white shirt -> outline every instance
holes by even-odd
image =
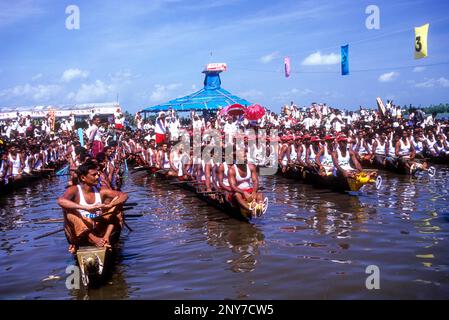
[[[304,125],[306,130],[310,130],[309,129],[311,125],[312,127],[313,121],[310,117],[306,117],[303,121],[303,125]]]
[[[229,123],[227,122],[224,126],[223,131],[224,129],[225,134],[229,135],[229,138],[232,139],[233,137],[233,133],[236,133],[238,129],[236,125],[236,123]]]
[[[18,126],[17,130],[19,134],[24,134],[26,131],[26,127],[24,126]]]
[[[166,127],[165,123],[163,122],[161,118],[157,118],[156,120],[155,127],[155,133],[158,134],[165,134],[167,130]]]
[[[176,121],[172,122],[169,123],[169,129],[170,133],[175,134],[177,134],[179,131],[179,123],[177,119]]]
[[[202,120],[196,120],[194,121],[193,122],[193,129],[196,130],[201,130],[202,126],[203,128],[203,124]]]

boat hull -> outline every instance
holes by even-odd
[[[175,177],[169,177],[162,173],[156,172],[156,175],[161,178],[165,179],[173,183],[173,185],[193,193],[200,199],[205,202],[223,212],[234,218],[242,221],[249,222],[252,217],[252,213],[248,210],[239,207],[234,200],[230,201],[223,193],[216,192],[212,193],[201,192],[197,186],[197,185],[190,181],[181,181]],[[213,197],[209,196],[213,194]]]
[[[316,187],[328,189],[335,191],[344,193],[349,191],[356,192],[360,190],[364,185],[376,182],[365,177],[366,175],[370,173],[370,170],[366,170],[357,176],[357,178],[349,177],[337,177],[331,174],[331,175],[322,176],[317,172],[308,169],[301,166],[294,166],[296,167],[291,167],[284,173],[280,168],[278,171],[278,175],[291,179],[297,180],[307,184],[310,184]]]

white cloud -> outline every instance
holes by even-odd
[[[128,70],[124,70],[126,71],[119,71],[113,74],[109,75],[109,77],[112,83],[115,83],[123,85],[126,84],[131,84],[134,79],[138,77],[134,75]]]
[[[167,99],[172,91],[183,85],[179,83],[175,83],[173,84],[165,85],[157,84],[153,87],[155,88],[151,94],[150,99],[155,102],[161,102]]]
[[[35,85],[35,86],[28,84],[20,85],[0,91],[0,97],[5,99],[18,98],[31,99],[35,101],[44,101],[56,96],[62,89],[62,87],[58,85]]]
[[[440,86],[445,87],[449,87],[449,80],[445,78],[442,77],[437,80],[437,81]]]
[[[294,97],[305,96],[309,95],[314,92],[313,91],[309,89],[300,89],[294,88],[287,91],[280,92],[277,96],[274,97],[274,100],[281,101],[283,101],[294,98]]]
[[[250,89],[250,90],[238,93],[237,95],[242,97],[245,98],[258,98],[262,96],[263,96],[263,92],[255,89]]]
[[[41,73],[39,73],[35,75],[30,79],[33,81],[35,81],[43,77],[43,74]]]
[[[416,73],[425,71],[427,69],[424,67],[416,67],[413,69],[413,73],[414,72]]]
[[[15,23],[19,21],[23,20],[31,16],[35,16],[43,14],[44,10],[40,6],[38,2],[30,0],[18,0],[16,1],[0,1],[0,27]]]
[[[381,82],[391,82],[395,80],[399,77],[400,74],[397,72],[393,72],[395,71],[387,73],[386,73],[379,76],[378,81]]]
[[[308,56],[302,63],[302,65],[312,66],[317,65],[332,65],[340,63],[341,59],[340,55],[333,53],[331,53],[327,55],[323,54],[319,51]]]
[[[65,70],[62,76],[61,80],[64,82],[69,82],[77,78],[87,78],[89,74],[89,71],[85,71],[80,69],[74,68],[76,69],[69,69]]]
[[[107,84],[100,80],[96,80],[94,83],[88,84],[82,84],[80,88],[77,92],[70,92],[67,96],[67,100],[73,100],[77,102],[93,102],[94,100],[107,98],[113,94],[114,86],[110,84]]]
[[[309,89],[305,89],[299,90],[295,88],[290,91],[294,94],[296,94],[300,96],[305,96],[310,94],[314,92],[313,91]]]
[[[432,78],[420,83],[416,83],[415,86],[415,87],[420,88],[426,88],[439,87],[448,88],[449,86],[449,80],[443,77],[438,78],[440,79],[436,79]]]
[[[266,64],[279,57],[279,52],[272,52],[272,53],[262,56],[259,60],[261,63]]]

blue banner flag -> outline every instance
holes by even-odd
[[[348,51],[349,49],[349,45],[346,45],[341,47],[341,71],[343,76],[349,74],[349,55]]]
[[[82,128],[78,128],[77,133],[78,131],[79,141],[82,147],[84,147],[84,141],[83,130]]]

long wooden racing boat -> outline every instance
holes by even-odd
[[[433,164],[437,164],[448,165],[449,163],[449,155],[447,155],[441,154],[437,156],[428,153],[424,156],[426,156],[429,162]]]
[[[205,190],[204,185],[200,185],[194,181],[185,181],[181,180],[176,177],[171,177],[167,176],[164,170],[160,170],[155,173],[160,178],[170,181],[169,182],[173,185],[193,193],[201,200],[234,218],[242,221],[249,222],[253,217],[253,212],[240,207],[235,199],[230,199],[225,193],[216,191],[210,192],[202,191]],[[268,206],[268,201],[266,198],[264,204],[264,209],[261,215],[264,214]],[[149,170],[152,174],[154,170]]]
[[[278,175],[291,179],[294,179],[314,186],[328,189],[340,192],[357,192],[365,185],[370,184],[374,184],[377,189],[379,189],[382,183],[382,177],[377,175],[375,179],[369,177],[373,170],[365,170],[357,174],[353,177],[337,177],[332,174],[329,174],[325,176],[320,175],[317,171],[298,165],[290,166],[286,172],[282,172],[280,167],[278,171]]]
[[[386,164],[382,164],[375,161],[372,162],[363,158],[360,162],[364,168],[369,168],[374,169],[383,170],[403,175],[414,175],[418,174],[422,172],[427,174],[432,177],[435,175],[436,171],[435,167],[429,166],[425,169],[422,166],[424,161],[428,159],[422,159],[416,158],[415,160],[416,164],[413,166],[411,172],[401,161],[387,162]]]
[[[0,182],[0,194],[4,195],[20,189],[31,184],[41,180],[45,178],[50,178],[48,177],[54,176],[55,169],[42,169],[44,170],[34,171],[30,174],[23,173],[22,178],[6,183],[6,185],[4,181]]]

